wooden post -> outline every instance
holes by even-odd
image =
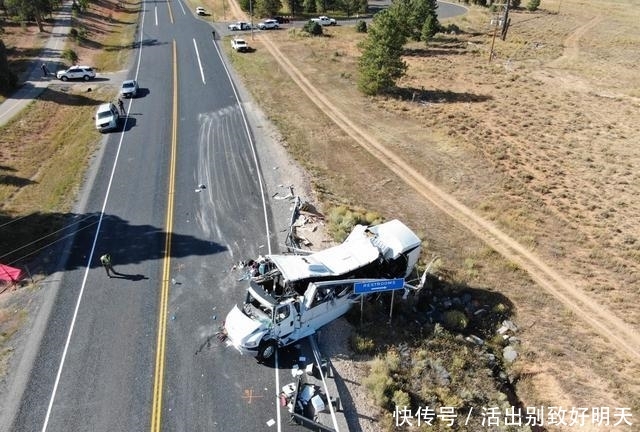
[[[496,24],[494,28],[494,32],[493,36],[492,41],[489,58],[489,62],[491,62],[492,61],[494,45],[497,33],[497,31],[498,25]]]

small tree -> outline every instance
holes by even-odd
[[[323,29],[321,25],[317,22],[309,20],[303,27],[302,30],[308,33],[313,36],[322,36],[323,34]]]
[[[359,20],[356,25],[356,31],[359,33],[366,33],[367,31],[367,25],[365,21],[363,20]]]
[[[427,43],[432,39],[439,30],[439,24],[436,19],[434,20],[433,16],[428,16],[425,21],[421,33],[421,40]]]

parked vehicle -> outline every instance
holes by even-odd
[[[321,16],[317,18],[312,18],[311,21],[316,22],[323,26],[335,26],[337,23],[335,19],[327,17],[328,16]]]
[[[250,24],[246,22],[237,22],[228,25],[228,29],[232,31],[236,31],[251,30],[251,24]]]
[[[207,13],[206,10],[202,7],[196,7],[196,14],[200,16],[204,16],[208,14]]]
[[[249,46],[245,40],[243,39],[238,38],[234,38],[231,42],[232,49],[233,49],[238,52],[247,52],[250,50]]]
[[[278,22],[274,19],[266,19],[258,24],[258,28],[261,30],[276,29],[280,28]]]
[[[96,74],[92,67],[86,66],[73,66],[65,70],[61,70],[56,73],[56,77],[62,81],[66,81],[70,79],[82,79],[86,81],[95,78]]]
[[[136,97],[139,89],[137,81],[133,80],[125,80],[122,84],[120,91],[121,96],[127,98],[132,97]]]
[[[406,278],[411,274],[420,254],[421,240],[400,221],[394,220],[375,226],[357,226],[342,244],[310,255],[269,255],[249,266],[253,271],[244,303],[240,306],[236,305],[227,315],[224,326],[225,333],[231,344],[243,353],[252,353],[262,360],[271,358],[278,347],[286,346],[312,334],[321,327],[345,314],[360,297],[354,291],[354,284],[360,282],[384,282],[394,278]]]
[[[118,126],[120,115],[119,111],[113,103],[105,103],[100,105],[97,109],[95,117],[95,123],[97,130],[101,132],[105,132],[111,130],[116,129]]]

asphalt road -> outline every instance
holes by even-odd
[[[253,138],[218,50],[211,38],[211,27],[176,2],[147,2],[139,29],[138,40],[132,74],[140,84],[140,96],[125,104],[129,114],[122,131],[108,134],[83,213],[77,215],[83,222],[71,247],[50,316],[11,430],[20,431],[137,431],[152,429],[152,418],[158,421],[156,430],[187,431],[264,430],[269,419],[276,422],[272,430],[281,430],[279,412],[276,402],[278,369],[263,366],[216,342],[215,333],[234,303],[243,299],[244,285],[230,269],[237,261],[269,252],[269,241],[275,239],[270,207],[265,206]],[[109,279],[99,264],[99,255],[110,252],[120,277]],[[166,254],[167,229],[171,224],[170,251]],[[174,66],[177,73],[176,103],[174,111]],[[166,328],[166,339],[158,339],[158,328]],[[173,135],[174,113],[177,127],[174,156]],[[162,293],[168,293],[165,314]]]

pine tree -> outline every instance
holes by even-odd
[[[367,36],[361,43],[362,54],[359,60],[359,71],[358,88],[366,94],[371,95],[380,93],[393,87],[396,81],[405,74],[407,66],[401,57],[406,38],[403,32],[398,31],[400,24],[394,13],[387,10],[377,14],[368,30]]]

